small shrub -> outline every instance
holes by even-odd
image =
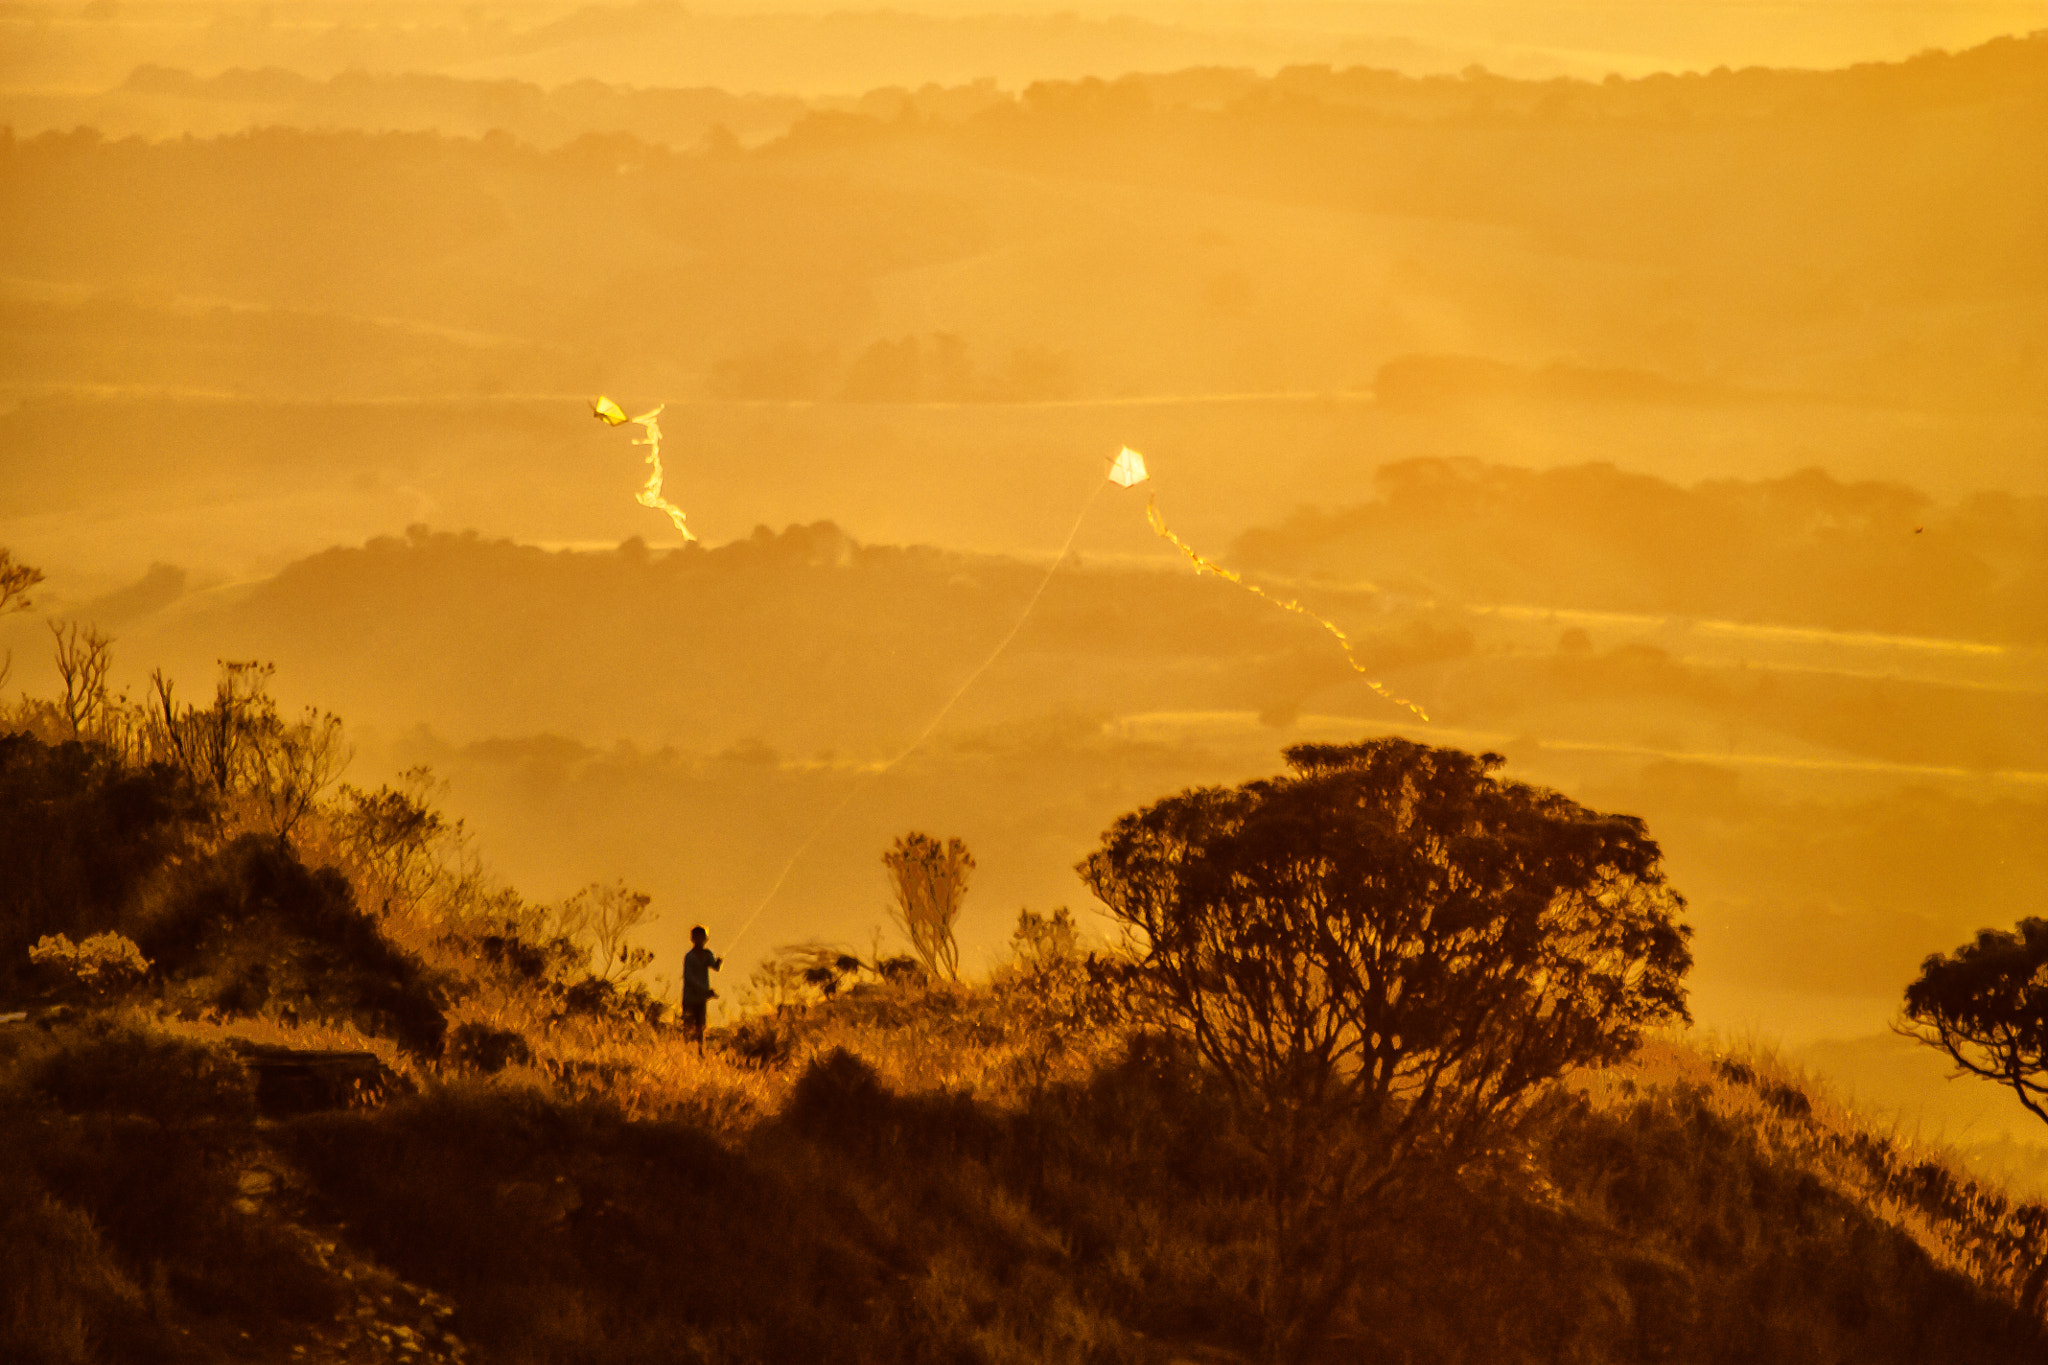
[[[811,1136],[874,1134],[886,1120],[891,1097],[874,1068],[843,1048],[836,1048],[804,1069],[793,1090],[784,1116],[796,1130]]]
[[[1714,1070],[1721,1078],[1735,1084],[1753,1087],[1757,1086],[1757,1073],[1753,1067],[1737,1059],[1723,1057],[1714,1062]]]
[[[1011,938],[1011,955],[1018,967],[1025,972],[1044,971],[1078,959],[1078,929],[1068,908],[1060,907],[1047,916],[1026,908],[1020,910],[1017,924]]]
[[[761,1069],[779,1068],[788,1062],[796,1047],[797,1031],[793,1022],[776,1015],[759,1015],[744,1020],[726,1035],[725,1048],[740,1064]]]
[[[43,936],[29,951],[30,962],[62,980],[64,984],[96,996],[109,995],[139,983],[149,971],[150,964],[133,941],[117,933],[107,932],[91,936],[76,945],[64,934]]]
[[[582,959],[582,950],[564,936],[538,939],[521,933],[516,925],[502,924],[483,934],[452,936],[443,942],[449,947],[474,959],[508,982],[534,987],[556,982],[568,975]]]
[[[515,1030],[495,1028],[481,1023],[472,1022],[459,1025],[448,1036],[445,1054],[447,1060],[459,1067],[493,1074],[512,1064],[531,1065],[533,1055],[526,1038]]]
[[[898,955],[881,959],[875,963],[875,972],[884,984],[897,987],[924,988],[930,985],[933,978],[924,966],[914,957],[907,955]]]
[[[963,842],[955,837],[942,842],[920,832],[900,836],[883,858],[894,897],[892,911],[932,979],[958,980],[958,950],[954,927],[975,861]]]
[[[1812,1103],[1806,1094],[1796,1087],[1784,1082],[1772,1082],[1759,1087],[1758,1094],[1765,1104],[1784,1117],[1795,1119],[1809,1118],[1813,1111]]]

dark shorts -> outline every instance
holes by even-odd
[[[685,1000],[682,1005],[682,1016],[685,1030],[693,1034],[701,1035],[706,1025],[708,1001],[702,1000],[691,1001]]]

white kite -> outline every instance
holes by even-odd
[[[1128,488],[1149,478],[1143,455],[1126,446],[1113,460],[1108,476],[1111,481],[1122,487]]]

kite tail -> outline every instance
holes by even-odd
[[[1070,550],[1091,507],[1108,482],[1099,482],[1085,501],[1055,557],[1008,632],[956,688],[921,731],[906,747],[883,763],[860,774],[846,792],[790,856],[764,897],[725,944],[728,952],[739,941],[772,902],[798,862],[869,781],[879,779],[923,746],[970,687],[1001,656],[1022,630]]]
[[[1198,572],[1212,573],[1262,598],[1277,607],[1316,622],[1337,640],[1349,665],[1377,695],[1390,702],[1406,709],[1425,722],[1431,720],[1425,710],[1414,702],[1397,696],[1371,676],[1356,658],[1348,635],[1333,622],[1309,610],[1293,599],[1281,598],[1244,579],[1241,575],[1206,558],[1176,535],[1168,526],[1156,506],[1156,499],[1148,499],[1146,516],[1155,533],[1171,543],[1194,564]]]
[[[677,531],[689,542],[696,539],[687,526],[683,510],[663,497],[664,472],[660,456],[662,436],[657,419],[665,404],[641,416],[628,419],[644,428],[645,436],[634,440],[633,444],[650,447],[646,459],[650,469],[646,484],[635,498],[640,505],[666,513]]]

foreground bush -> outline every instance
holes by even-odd
[[[1119,1058],[1085,1076],[995,1104],[958,1090],[894,1091],[866,1060],[840,1049],[818,1056],[795,1077],[780,1113],[725,1144],[685,1121],[627,1122],[605,1103],[475,1082],[376,1111],[296,1120],[281,1138],[322,1211],[379,1261],[458,1304],[456,1328],[493,1360],[1144,1360],[1256,1358],[1267,1349],[1268,1314],[1257,1257],[1264,1177],[1258,1149],[1226,1092],[1175,1042],[1141,1038]],[[2034,1361],[2048,1345],[2036,1316],[1936,1255],[1842,1180],[1791,1154],[1709,1085],[1679,1079],[1610,1103],[1555,1089],[1535,1108],[1518,1154],[1436,1171],[1352,1230],[1368,1269],[1330,1309],[1326,1331],[1293,1360],[1724,1362],[1777,1359],[1823,1362]]]
[[[1289,1360],[1310,1349],[1373,1257],[1356,1240],[1362,1228],[1423,1186],[1499,1149],[1545,1086],[1571,1068],[1629,1056],[1649,1025],[1686,1019],[1682,978],[1691,963],[1681,899],[1665,880],[1660,851],[1638,818],[1595,813],[1556,793],[1498,777],[1503,759],[1390,738],[1349,745],[1298,745],[1286,751],[1290,773],[1229,788],[1194,788],[1119,819],[1079,871],[1143,948],[1127,975],[1137,1001],[1190,1044],[1235,1104],[1262,1163],[1267,1355]]]
[[[1259,1253],[1265,1170],[1243,1110],[1182,1042],[1149,1035],[1042,1084],[1001,1082],[1005,1067],[973,1059],[1011,1049],[1000,989],[918,996],[842,998],[808,1016],[793,1036],[809,1058],[769,1077],[680,1054],[707,1086],[756,1086],[762,1101],[738,1124],[676,1106],[661,1118],[628,1118],[630,1079],[551,1087],[515,1064],[498,1077],[445,1080],[378,1107],[256,1123],[247,1077],[229,1054],[107,1017],[52,1029],[0,1029],[0,1222],[20,1256],[0,1257],[0,1358],[73,1362],[391,1358],[502,1361],[1165,1361],[1257,1359],[1271,1340]],[[1786,1082],[1660,1043],[1654,1066],[1585,1073],[1537,1100],[1512,1146],[1483,1161],[1428,1167],[1349,1231],[1364,1265],[1299,1361],[1509,1362],[2038,1362],[2048,1348],[2018,1260],[1979,1256],[2042,1219],[1865,1135],[1836,1128]],[[930,1064],[891,1055],[954,1049],[946,1074],[989,1077],[974,1087],[939,1082]]]
[[[166,979],[166,1002],[188,1011],[208,1009],[225,1014],[251,1014],[273,1005],[309,1019],[348,1020],[367,1033],[391,1037],[419,1056],[438,1056],[446,1027],[439,984],[421,961],[390,943],[373,920],[357,908],[346,880],[332,869],[309,870],[277,839],[251,833],[231,842],[215,856],[183,871],[155,910],[140,921],[135,937]]]

